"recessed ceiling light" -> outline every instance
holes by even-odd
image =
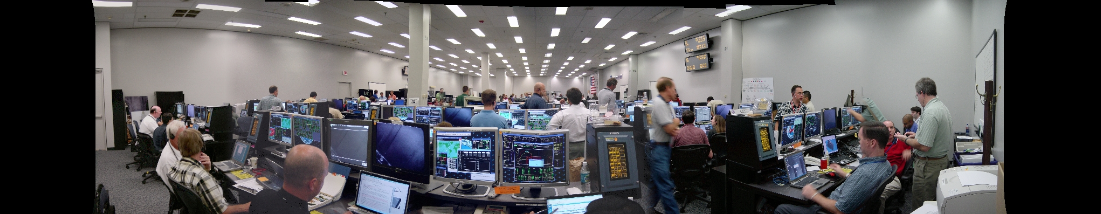
[[[686,26],[679,28],[678,29],[671,32],[668,34],[674,35],[689,29],[692,27]]]
[[[632,50],[629,50],[624,52],[623,51],[622,55],[626,55],[629,54],[633,52]]]
[[[389,43],[387,43],[393,46],[400,47],[398,48],[403,48],[406,47],[402,45],[397,43],[391,42]]]
[[[645,43],[639,46],[644,47],[645,47],[655,43],[655,41],[650,41]]]
[[[530,65],[526,62],[523,62],[523,63],[525,66]]]
[[[614,57],[609,60],[609,61],[613,61],[617,59],[618,58]]]
[[[503,59],[501,61],[506,64],[508,63],[508,61]]]
[[[545,57],[551,57],[552,55],[552,53],[549,53],[545,54]]]
[[[514,36],[515,41],[518,43],[523,43],[522,38],[520,36],[516,36],[515,38]]]
[[[496,49],[496,47],[492,44],[494,43],[487,43],[487,46],[491,49]]]
[[[361,16],[358,16],[354,18],[354,19],[370,24],[374,26],[378,26],[382,25],[382,24],[375,21]]]
[[[520,48],[519,51],[521,53],[526,53],[524,48]]]
[[[392,54],[395,52],[385,49],[381,49],[380,51]]]
[[[587,38],[589,37],[585,38],[582,42],[583,43],[588,43],[589,42],[591,38]]]
[[[548,50],[553,50],[555,46],[555,44],[553,43],[549,43],[547,47]]]
[[[451,64],[453,66],[459,66],[457,64],[453,63],[448,63]]]
[[[569,60],[571,60],[575,57],[571,56],[570,56],[566,59]]]
[[[395,8],[398,7],[394,4],[390,2],[380,1],[375,1],[375,2],[388,8]]]
[[[443,62],[444,60],[441,59],[437,57],[435,57],[432,59]]]
[[[441,49],[435,46],[430,46],[428,47],[434,50],[440,51]]]
[[[510,27],[519,27],[518,21],[516,17],[517,16],[509,16],[507,17]]]
[[[602,66],[606,65],[606,63],[602,63],[597,66]]]
[[[469,61],[465,60],[460,60],[464,63],[469,63]]]
[[[485,37],[485,34],[478,28],[473,28],[475,29],[471,29],[477,36],[481,37]]]
[[[294,17],[289,17],[288,20],[300,22],[308,24],[315,25],[321,24],[322,23],[310,20]]]
[[[602,18],[597,24],[595,27],[596,28],[602,28],[612,19],[608,18]]]
[[[544,60],[543,63],[549,63],[550,60]]]
[[[406,58],[410,58],[407,54],[405,57]]]
[[[408,39],[409,38],[411,38],[409,34],[404,33],[400,34],[400,35]]]
[[[526,56],[522,56],[522,60],[526,61],[527,59],[527,57]],[[526,65],[526,62],[525,63]]]
[[[591,61],[592,60],[587,60],[583,63],[590,63]]]
[[[561,28],[552,28],[551,35],[551,37],[557,37],[559,35],[560,29]]]
[[[564,62],[563,66],[564,65],[569,65],[569,62]]]
[[[315,34],[302,31],[298,31],[295,33],[302,35],[304,35],[314,37],[321,37],[321,35],[319,35]]]
[[[132,7],[133,3],[134,2],[127,2],[107,1],[98,1],[94,0],[92,1],[93,7]]]
[[[568,7],[557,7],[556,10],[556,15],[565,15],[567,11]]]
[[[217,10],[222,11],[237,12],[242,8],[225,6],[216,5],[202,4],[198,4],[195,8],[202,9]]]
[[[262,26],[258,25],[250,24],[231,22],[226,22],[225,25],[232,26],[242,27],[255,28],[259,28]],[[369,37],[371,36],[366,36]]]
[[[622,39],[628,39],[634,35],[638,33],[634,31],[632,31],[628,33],[623,36]]]
[[[446,40],[454,44],[461,44],[461,43],[454,39],[449,39],[451,38],[447,39]]]
[[[502,57],[504,56],[500,53],[496,53],[496,54],[498,57]]]
[[[724,17],[729,15],[733,13],[748,9],[752,8],[751,7],[746,5],[736,5],[725,8],[727,9],[727,10],[720,13],[716,14],[717,17]]]
[[[610,45],[603,49],[608,50],[609,50],[615,46],[613,43],[612,45]]]
[[[469,53],[474,54],[475,52],[470,49],[466,49],[465,51]]]
[[[446,5],[446,7],[450,9],[457,17],[466,17],[466,15],[461,9],[458,5]]]
[[[453,54],[447,54],[450,56],[454,58],[459,58],[459,57]]]

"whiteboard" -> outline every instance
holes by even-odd
[[[769,77],[762,78],[743,78],[742,89],[741,95],[742,99],[740,103],[752,103],[754,99],[764,98],[770,100],[774,100],[774,95],[773,78]]]
[[[977,92],[974,96],[974,116],[972,126],[978,125],[982,126],[984,117],[982,98],[979,93],[985,94],[985,81],[991,80],[995,80],[994,87],[996,90],[997,84],[995,79],[996,67],[996,42],[997,32],[995,30],[981,50],[980,50],[975,59],[975,83],[978,87]]]

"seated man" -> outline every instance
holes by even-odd
[[[210,206],[215,210],[224,213],[243,213],[247,212],[251,203],[233,205],[229,205],[223,196],[223,192],[218,183],[209,172],[210,168],[210,164],[209,156],[202,152],[203,144],[202,138],[200,132],[194,129],[183,129],[180,135],[176,137],[182,159],[171,170],[168,176],[170,180],[190,189],[198,195],[203,200],[205,205]]]
[[[178,120],[173,120],[167,125],[165,131],[168,142],[162,150],[156,169],[157,174],[159,175],[165,184],[170,190],[174,187],[169,182],[168,175],[171,171],[180,161],[183,156],[180,154],[178,140],[177,136],[182,133],[182,130],[187,128],[185,122]]]
[[[912,154],[911,152],[912,148],[902,140],[903,138],[896,137],[895,135],[903,135],[894,127],[893,121],[888,120],[883,123],[888,128],[891,135],[885,148],[885,155],[888,161],[891,165],[896,167],[896,170],[893,175],[891,183],[887,185],[881,197],[885,199],[891,196],[900,190],[901,190],[901,183],[899,178],[904,170],[906,164],[909,160]]]
[[[860,165],[852,174],[845,173],[839,164],[832,164],[828,166],[835,171],[839,176],[846,179],[840,186],[835,189],[829,197],[820,197],[813,185],[807,185],[802,190],[802,195],[815,204],[809,207],[804,207],[788,204],[783,204],[776,208],[775,213],[815,213],[821,209],[830,213],[860,213],[859,206],[867,200],[875,200],[874,192],[879,188],[879,184],[892,176],[894,172],[884,156],[884,149],[890,136],[887,128],[880,122],[871,121],[861,123],[861,128],[858,135],[861,151],[863,158],[859,159]]]
[[[694,125],[695,117],[695,112],[692,110],[685,110],[682,114],[681,121],[685,121],[685,125],[678,130],[676,135],[672,139],[673,143],[671,148],[675,148],[681,146],[705,144],[703,145],[710,145],[706,132]],[[708,158],[712,158],[714,154],[713,151],[708,153]]]
[[[473,116],[470,121],[470,127],[496,127],[500,129],[506,129],[510,127],[509,120],[494,112],[496,105],[494,105],[496,97],[496,92],[490,88],[482,92],[481,100],[488,105],[483,105],[484,110]]]
[[[168,138],[166,132],[166,126],[174,119],[172,114],[164,114],[159,118],[161,121],[158,127],[154,130],[152,135],[153,145],[156,150],[162,150],[165,146],[169,139]]]
[[[318,195],[324,185],[328,167],[328,159],[322,150],[316,147],[307,145],[296,145],[289,150],[284,165],[284,180],[281,191],[266,189],[257,194],[255,201],[257,206],[249,206],[248,213],[294,213],[305,214],[309,213],[307,202]]]

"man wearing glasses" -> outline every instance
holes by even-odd
[[[937,182],[940,172],[948,167],[948,161],[947,156],[953,146],[954,136],[951,125],[951,116],[948,109],[937,97],[936,85],[932,79],[926,77],[920,79],[915,86],[917,100],[924,109],[919,121],[914,124],[920,124],[919,133],[909,132],[894,135],[899,139],[903,139],[906,144],[914,148],[912,152],[914,158],[913,163],[914,170],[912,190],[913,195],[911,203],[916,205],[926,201],[935,200]]]

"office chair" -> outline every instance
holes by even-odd
[[[103,184],[98,184],[95,194],[95,199],[94,212],[92,213],[99,214],[115,214],[115,207],[110,204],[109,197],[109,192],[105,188]]]
[[[137,139],[137,128],[136,124],[132,123],[127,123],[126,127],[128,131],[127,139],[127,143],[131,148],[131,152],[137,152],[137,149],[133,147],[136,143]],[[123,149],[125,148],[121,148],[119,149]]]
[[[180,213],[184,213],[183,208],[184,208],[184,204],[168,185],[172,185],[170,184],[169,184],[162,182],[162,185],[164,185],[168,191],[170,195],[170,200],[169,205],[168,214],[172,214],[175,210],[180,210]],[[169,181],[170,182],[174,183],[175,182]]]
[[[709,136],[708,139],[714,153],[714,157],[713,160],[718,164],[725,164],[725,159],[727,155],[728,144],[727,139],[725,131],[724,133],[715,133]]]
[[[913,168],[913,160],[907,160],[902,173],[898,176],[901,184],[901,188],[898,192],[893,195],[889,197],[885,201],[883,205],[884,210],[883,213],[901,213],[901,210],[905,203],[905,198],[906,190],[908,190],[912,187],[914,169]]]
[[[138,171],[142,168],[148,165],[152,165],[155,166],[157,160],[152,158],[153,155],[148,152],[152,149],[152,137],[146,134],[142,133],[137,133],[137,139],[138,143],[133,147],[138,150],[138,154],[134,157],[135,161],[125,165],[126,169],[130,169],[130,165],[136,165],[138,166],[136,170]]]
[[[670,171],[676,188],[676,192],[681,194],[685,199],[683,205],[679,205],[682,213],[689,203],[694,200],[698,200],[706,202],[710,208],[710,201],[706,199],[707,191],[699,186],[704,183],[705,175],[708,171],[707,163],[709,158],[708,155],[711,150],[710,146],[706,145],[689,145],[672,148]]]
[[[150,179],[162,180],[160,176],[156,171],[156,166],[158,161],[159,163],[161,151],[159,151],[153,146],[147,146],[145,152],[150,162],[151,160],[154,170],[147,171],[143,173],[143,177],[142,184],[147,184],[145,183]]]
[[[889,178],[880,182],[876,190],[873,194],[860,204],[858,209],[860,214],[871,214],[882,213],[882,209],[879,208],[882,202],[881,197],[880,197],[888,184],[894,179]],[[827,214],[829,213],[823,210],[820,210],[816,213],[823,214]],[[897,168],[893,166],[890,167],[893,177],[893,173]]]
[[[182,202],[183,206],[180,213],[195,214],[210,214],[221,213],[213,210],[213,206],[208,206],[205,202],[197,193],[190,189],[174,181],[169,181],[172,183],[175,194],[178,199]]]

